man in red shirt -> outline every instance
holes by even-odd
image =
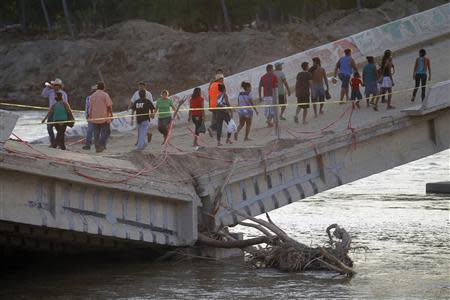
[[[264,105],[270,105],[265,108],[265,115],[267,119],[266,121],[269,127],[273,127],[273,122],[275,110],[273,98],[274,92],[278,85],[278,81],[276,76],[273,71],[273,65],[269,63],[266,68],[267,73],[262,76],[260,80],[259,87],[259,99],[264,102]]]

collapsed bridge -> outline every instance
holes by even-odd
[[[350,104],[328,106],[324,117],[310,120],[309,127],[299,128],[291,121],[280,125],[281,137],[277,139],[271,129],[264,128],[259,120],[254,131],[255,142],[220,148],[204,146],[197,151],[180,151],[176,153],[156,149],[137,158],[135,154],[95,156],[83,153],[60,151],[19,141],[8,140],[17,120],[16,114],[0,111],[0,245],[42,249],[68,249],[75,245],[84,248],[108,247],[177,246],[192,245],[197,240],[198,230],[236,224],[238,218],[229,212],[229,208],[254,216],[335,187],[394,167],[449,148],[448,128],[450,121],[449,40],[448,35],[450,8],[447,4],[284,59],[289,84],[293,85],[299,62],[319,55],[328,71],[344,48],[352,48],[356,62],[362,64],[366,55],[377,55],[387,48],[397,51],[395,58],[397,72],[394,101],[398,109],[376,113],[369,109],[353,110]],[[433,82],[429,84],[425,101],[417,104],[409,102],[411,91],[411,65],[418,47],[426,47],[432,62]],[[244,80],[256,81],[263,66],[226,78],[227,85]],[[186,138],[186,132],[177,126],[172,141],[173,145]],[[333,87],[332,94],[337,95],[337,87]],[[231,97],[237,92],[230,89]]]

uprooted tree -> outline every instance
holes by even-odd
[[[271,267],[290,272],[301,272],[309,270],[329,270],[350,276],[354,275],[353,263],[348,254],[351,244],[351,238],[345,229],[336,224],[330,225],[326,230],[329,240],[329,246],[325,247],[309,247],[289,237],[283,230],[273,223],[268,214],[266,214],[268,221],[252,217],[238,211],[232,210],[232,213],[245,219],[253,221],[254,223],[246,222],[242,221],[237,223],[240,225],[254,228],[260,231],[263,235],[259,237],[243,240],[239,240],[234,237],[228,232],[227,228],[223,228],[213,233],[207,234],[200,233],[198,239],[198,245],[221,248],[238,248],[243,250],[247,254],[248,262],[254,267],[258,268]],[[260,245],[265,243],[265,247]]]

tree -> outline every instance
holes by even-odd
[[[45,19],[49,33],[51,30],[51,25],[47,9],[46,5],[45,0],[40,0],[41,5]]]
[[[62,4],[65,17],[69,32],[72,37],[76,37],[75,36],[72,24],[70,18],[69,8],[68,7],[67,2],[66,0],[62,0]]]
[[[226,31],[230,32],[231,30],[231,26],[228,14],[228,10],[226,4],[225,5],[225,0],[220,0],[222,10],[224,18],[225,26]]]

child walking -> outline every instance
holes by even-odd
[[[138,127],[138,133],[137,150],[143,150],[146,146],[146,141],[150,142],[151,138],[151,133],[148,133],[149,128],[150,124],[151,114],[154,114],[155,108],[153,104],[150,100],[146,98],[146,90],[139,90],[139,99],[133,103],[132,108],[132,116],[136,111],[136,119]]]
[[[354,72],[353,74],[353,78],[351,80],[351,99],[353,108],[357,107],[359,110],[360,106],[359,103],[362,99],[362,95],[360,90],[360,86],[362,86],[362,82],[360,78],[360,74],[358,72]]]

